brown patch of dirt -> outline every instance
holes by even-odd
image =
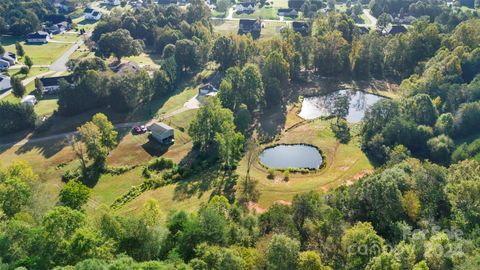
[[[293,204],[289,201],[281,200],[277,200],[273,202],[275,203],[274,204],[289,205]]]
[[[370,169],[368,170],[364,170],[356,174],[351,178],[345,181],[345,185],[349,186],[353,184],[356,181],[364,177],[371,175],[374,171]]]
[[[246,206],[250,213],[252,213],[254,212],[258,214],[262,214],[262,213],[266,212],[266,209],[259,206],[259,204],[251,201],[249,202],[248,202]]]

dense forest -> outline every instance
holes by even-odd
[[[27,162],[17,161],[0,168],[0,269],[195,269],[232,269],[305,270],[316,269],[417,270],[478,269],[480,264],[480,138],[480,21],[476,12],[464,12],[446,8],[441,1],[371,0],[368,4],[374,16],[408,14],[418,17],[404,34],[383,35],[375,31],[362,33],[352,17],[344,13],[314,13],[311,20],[312,32],[305,36],[285,28],[276,37],[256,40],[249,36],[219,35],[214,32],[209,10],[201,0],[194,0],[186,7],[171,5],[167,7],[153,6],[122,13],[114,10],[97,24],[87,45],[95,53],[94,57],[70,61],[68,66],[75,83],[60,82],[57,115],[72,117],[88,110],[112,109],[115,113],[128,113],[142,105],[173,94],[184,80],[200,73],[208,65],[214,63],[223,76],[217,97],[209,97],[195,115],[187,131],[193,142],[192,162],[177,164],[160,156],[144,165],[142,191],[176,183],[192,175],[219,167],[237,189],[232,193],[216,195],[194,212],[180,211],[162,212],[157,201],[148,199],[138,215],[119,214],[116,209],[123,201],[88,212],[86,204],[92,196],[88,183],[102,173],[118,173],[129,168],[107,166],[107,156],[118,144],[118,133],[107,117],[100,113],[78,128],[78,138],[69,141],[80,166],[65,171],[63,179],[66,183],[59,193],[57,204],[45,211],[41,209],[38,176]],[[295,86],[322,77],[337,79],[379,79],[398,83],[399,98],[381,100],[368,109],[358,128],[359,143],[362,150],[376,166],[375,171],[353,183],[323,192],[312,191],[295,195],[290,204],[274,204],[263,213],[247,210],[246,203],[258,200],[257,181],[249,175],[235,175],[238,164],[243,157],[249,163],[257,154],[258,144],[276,139],[258,133],[257,118],[272,108],[285,109],[296,95]],[[42,1],[30,1],[12,9],[15,0],[0,2],[0,31],[28,32],[37,28],[39,20],[50,7]],[[0,133],[35,127],[35,114],[31,108],[2,101],[0,113],[9,117],[0,120]],[[105,59],[118,63],[125,57],[138,55],[145,51],[153,52],[161,57],[159,68],[135,72],[113,73]],[[334,111],[331,129],[340,142],[350,140],[353,133],[345,119],[349,108]]]

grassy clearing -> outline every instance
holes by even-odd
[[[2,36],[0,38],[0,42],[4,48],[8,51],[15,52],[15,42],[20,42],[23,47],[25,51],[25,55],[28,55],[32,60],[35,65],[47,65],[52,63],[62,55],[72,44],[57,43],[37,44],[26,44],[22,37]],[[23,62],[23,59],[20,60]]]
[[[287,26],[286,22],[263,22],[264,26],[261,33],[261,37],[266,38],[281,34],[280,33],[280,31],[283,27]]]
[[[215,10],[211,12],[212,17],[219,18],[225,18],[227,16],[227,12],[221,12],[219,11]]]
[[[212,20],[212,24],[214,28],[214,31],[222,35],[236,34],[238,31],[238,27],[239,23],[238,21],[230,20]]]
[[[355,137],[349,144],[341,144],[336,141],[330,129],[330,123],[326,120],[316,120],[296,126],[282,135],[275,143],[284,143],[288,144],[297,143],[305,143],[314,145],[320,148],[325,156],[326,166],[315,173],[302,174],[300,173],[290,173],[290,180],[287,182],[267,179],[268,171],[258,163],[252,169],[251,176],[259,181],[258,187],[261,194],[259,204],[263,207],[267,207],[279,200],[291,200],[295,194],[306,192],[311,190],[324,191],[342,184],[349,184],[365,174],[370,172],[373,168],[368,159],[360,149],[358,141]],[[288,113],[286,122],[293,126],[301,121],[296,114],[298,110],[292,110]],[[237,171],[240,176],[245,175],[246,167],[245,161],[242,160]],[[263,148],[270,144],[262,146]]]
[[[278,8],[264,6],[266,7],[259,8],[257,7],[255,11],[253,13],[249,14],[240,14],[234,13],[233,16],[235,18],[248,18],[255,19],[259,18],[264,19],[277,20],[279,19],[278,12]]]
[[[272,0],[273,4],[271,6],[278,8],[288,8],[288,0]]]
[[[63,34],[54,35],[52,40],[62,42],[75,42],[79,40],[80,39],[80,35],[76,34],[65,33]]]

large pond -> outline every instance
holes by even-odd
[[[383,98],[379,96],[359,91],[347,90],[340,90],[332,93],[320,96],[304,98],[299,116],[308,120],[320,117],[334,115],[337,110],[348,109],[348,113],[346,117],[346,120],[351,123],[357,123],[361,121],[365,113],[366,109]]]
[[[295,168],[302,169],[319,169],[322,164],[323,160],[321,155],[317,148],[312,146],[297,144],[292,145],[279,145],[266,149],[261,153],[260,157],[260,161],[266,166],[270,168],[277,169]]]

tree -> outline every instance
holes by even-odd
[[[359,222],[351,228],[346,230],[344,235],[341,240],[346,260],[346,269],[364,269],[370,260],[378,255],[382,252],[384,245],[384,239],[377,235],[377,234],[370,223]]]
[[[139,40],[134,40],[131,36],[129,31],[124,29],[120,29],[108,33],[102,34],[98,42],[99,54],[104,57],[109,57],[112,55],[117,58],[118,61],[120,61],[122,57],[138,55],[143,52],[143,43]]]
[[[336,139],[342,143],[347,144],[350,140],[351,137],[350,133],[350,129],[346,120],[342,119],[337,121],[336,123],[332,122],[330,125],[331,129],[333,132]]]
[[[389,25],[393,20],[391,15],[387,13],[383,13],[378,17],[377,22],[377,26],[382,29]]]
[[[168,75],[164,70],[160,69],[155,71],[153,81],[153,85],[155,93],[158,96],[163,96],[167,94],[172,90],[173,86]]]
[[[348,43],[345,39],[340,31],[331,31],[333,32],[328,32],[320,36],[319,37],[315,47],[314,58],[314,64],[317,71],[321,74],[329,76],[335,75],[340,72],[344,71],[348,57],[348,51],[347,49]]]
[[[33,62],[29,56],[27,55],[24,60],[26,67],[27,65],[30,70],[33,65]]]
[[[258,181],[251,178],[250,173],[251,169],[253,165],[256,161],[258,157],[259,151],[259,146],[257,142],[253,139],[249,139],[246,143],[245,149],[246,171],[245,179],[241,183],[241,192],[242,196],[241,200],[245,202],[253,201],[254,202],[258,201],[259,196],[260,196],[259,192],[257,188]]]
[[[194,42],[190,40],[186,39],[181,39],[183,40],[178,40],[175,44],[175,58],[176,62],[181,70],[188,69],[195,67],[197,62],[197,44]]]
[[[299,254],[300,247],[298,241],[293,240],[288,237],[284,235],[280,234],[281,235],[274,235],[268,246],[266,253],[267,265],[267,270],[276,270],[274,269],[283,270],[292,270],[297,269],[298,258]]]
[[[212,49],[212,59],[219,63],[221,67],[224,71],[235,64],[236,57],[233,39],[223,35],[216,39]],[[226,2],[230,0],[228,0],[221,0]],[[218,2],[217,5],[218,8]]]
[[[250,111],[253,111],[259,107],[263,103],[264,97],[264,92],[263,85],[262,76],[259,69],[257,65],[251,64],[247,64],[242,70],[243,83],[240,87],[240,94],[242,98],[242,102],[245,103]]]
[[[322,270],[327,268],[322,264],[322,263],[320,255],[316,252],[312,251],[305,251],[300,253],[299,252],[298,265],[298,270]]]
[[[43,96],[44,88],[43,84],[40,79],[41,78],[35,78],[34,83],[35,88],[37,95],[37,97],[41,98]]]
[[[452,139],[445,135],[440,135],[440,136],[432,138],[433,139],[428,140],[427,144],[429,148],[430,153],[430,157],[433,161],[438,162],[442,164],[447,164],[449,163],[451,159],[451,155],[454,149],[454,143]]]
[[[86,204],[89,199],[91,195],[91,191],[88,187],[81,183],[73,180],[68,182],[60,192],[59,199],[60,204],[71,208],[76,210],[80,210],[84,204]]]
[[[32,106],[25,106],[20,103],[15,103],[0,101],[0,115],[3,117],[0,117],[0,135],[14,133],[27,128],[33,128],[35,125],[36,115]]]
[[[109,101],[111,106],[115,111],[122,112],[126,112],[131,110],[143,103],[150,101],[153,95],[153,84],[148,73],[144,70],[133,72],[128,72],[120,75],[112,76],[110,84],[110,90]]]
[[[229,10],[231,2],[230,0],[218,0],[216,6],[216,10],[220,12],[224,12],[226,14],[227,11]]]
[[[251,123],[252,116],[247,107],[245,104],[241,104],[235,115],[235,123],[237,130],[243,134],[245,134]]]
[[[92,121],[86,123],[78,128],[80,139],[86,146],[86,151],[89,158],[94,161],[94,166],[96,169],[103,170],[105,166],[106,159],[109,152],[111,150],[115,147],[117,143],[116,140],[118,132],[114,130],[112,123],[108,121],[108,118],[103,114],[99,113],[93,116]]]
[[[273,51],[266,57],[264,65],[262,69],[263,75],[265,79],[274,79],[278,80],[282,85],[288,83],[290,76],[289,72],[290,68],[288,63],[279,52]]]
[[[444,113],[439,116],[435,124],[435,130],[437,134],[444,134],[448,136],[452,135],[454,128],[454,119],[452,114],[450,113]]]
[[[400,270],[400,265],[396,261],[392,253],[382,252],[380,255],[372,259],[369,263],[365,269],[368,270]]]
[[[195,146],[199,148],[201,154],[205,154],[209,153],[217,154],[219,144],[223,144],[223,150],[224,158],[228,159],[229,163],[231,160],[232,154],[237,153],[238,147],[237,143],[243,142],[241,134],[235,132],[235,128],[233,116],[231,111],[222,107],[219,100],[216,98],[208,98],[204,105],[200,109],[190,124],[188,132],[190,136],[191,136]],[[226,138],[226,136],[221,134],[228,134],[233,138]]]
[[[25,53],[23,46],[18,42],[16,42],[15,45],[16,50],[16,54],[21,57],[22,57],[26,54]]]
[[[12,92],[14,96],[18,98],[22,98],[25,94],[26,93],[26,89],[24,85],[23,84],[21,79],[15,76],[11,78],[11,80]]]

